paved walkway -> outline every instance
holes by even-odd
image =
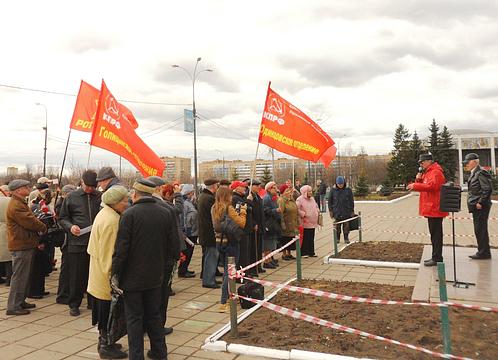
[[[16,359],[33,359],[38,360],[51,359],[98,359],[97,348],[97,331],[91,325],[91,311],[82,308],[82,315],[76,318],[69,316],[67,306],[55,304],[55,292],[57,288],[58,272],[54,272],[47,279],[47,289],[52,294],[41,300],[32,300],[38,306],[30,315],[15,317],[5,315],[5,310],[9,288],[0,284],[0,356],[1,360]],[[166,337],[170,360],[179,359],[235,359],[240,360],[257,358],[223,353],[204,352],[200,348],[206,338],[228,322],[228,314],[221,314],[217,312],[220,291],[201,288],[201,280],[197,277],[192,279],[175,279],[173,287],[177,294],[169,300],[168,325],[174,327],[174,333]],[[319,257],[303,259],[303,276],[307,278],[321,278],[335,280],[362,281],[411,286],[415,284],[416,270],[402,269],[372,268],[322,264],[324,256],[330,253],[332,248],[331,220],[325,215],[325,228],[317,232],[316,241],[316,251]],[[427,243],[428,239],[422,236],[396,235],[372,231],[376,229],[427,233],[426,220],[418,218],[404,219],[378,218],[374,216],[412,216],[416,218],[418,197],[412,197],[393,204],[358,204],[357,209],[362,211],[365,216],[363,224],[367,230],[364,235],[364,241],[373,240],[393,240],[417,242],[422,240]],[[264,278],[276,281],[283,281],[295,276],[295,263],[280,260],[281,266],[275,270],[269,270]],[[465,220],[457,224],[457,233],[472,234],[472,221]],[[200,272],[200,248],[196,247],[191,268]],[[473,238],[458,238],[460,244],[474,244]],[[498,234],[498,227],[496,222],[492,222],[490,234]],[[497,216],[497,205],[492,210],[491,216]],[[119,341],[127,348],[126,338]],[[493,244],[498,245],[497,238],[493,238]],[[445,221],[445,232],[448,227],[449,222]],[[356,231],[353,240],[358,236]]]

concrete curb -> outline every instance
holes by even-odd
[[[379,200],[381,201],[372,201],[366,200],[354,201],[356,205],[357,204],[390,204],[398,202],[403,200],[414,195],[413,193],[410,193],[406,195],[399,198],[387,201]]]

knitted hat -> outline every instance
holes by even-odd
[[[194,191],[194,186],[191,184],[184,184],[182,189],[181,192],[182,195],[186,195]]]
[[[118,185],[114,185],[116,186],[113,186],[105,192],[102,196],[102,202],[107,205],[113,205],[118,203],[128,196],[128,192],[126,188],[124,186]]]

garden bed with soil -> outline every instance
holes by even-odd
[[[280,291],[270,302],[336,323],[439,352],[443,352],[440,324],[440,310],[436,308],[394,305],[375,305],[344,302],[284,291]],[[260,308],[239,325],[239,337],[233,340],[228,333],[222,340],[232,343],[284,350],[294,349],[377,359],[432,359],[429,355],[395,345],[334,330],[278,314],[265,308]],[[495,359],[498,352],[498,314],[471,310],[450,308],[450,319],[453,354],[478,359]],[[406,301],[410,301],[413,288],[369,283],[328,281],[322,280],[303,280],[298,285],[305,287],[342,294],[364,297]]]
[[[370,242],[358,242],[350,244],[339,253],[337,258],[346,259],[353,259],[375,261],[395,262],[418,263],[420,262],[423,251],[424,244],[397,242],[390,241],[378,242],[368,241]]]

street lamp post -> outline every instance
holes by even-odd
[[[45,105],[41,103],[34,103],[39,106],[43,106],[45,110],[45,127],[43,127],[43,129],[45,132],[44,147],[43,166],[43,176],[46,176],[46,162],[47,144],[48,124],[48,113],[46,105]]]
[[[198,179],[197,158],[197,151],[196,128],[196,117],[195,94],[195,82],[199,74],[203,72],[210,72],[214,71],[210,69],[205,69],[197,72],[198,65],[201,60],[201,57],[198,57],[195,64],[193,74],[183,67],[178,65],[172,65],[172,67],[181,69],[187,73],[192,82],[192,102],[193,124],[194,148],[194,185],[196,195],[198,190]]]

